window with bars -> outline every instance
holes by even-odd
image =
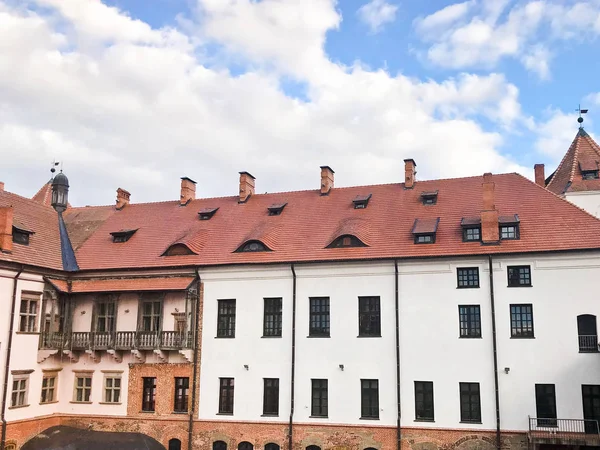
[[[108,332],[113,332],[115,329],[115,303],[110,300],[101,300],[96,303],[96,331],[101,333]]]
[[[27,396],[29,380],[29,376],[14,376],[13,379],[11,397],[11,408],[19,407],[28,406],[27,401]]]
[[[535,384],[536,401],[537,425],[540,426],[553,427],[557,427],[557,413],[556,409],[555,384]]]
[[[149,412],[155,411],[156,393],[156,377],[143,377],[143,382],[142,405],[142,411]]]
[[[120,403],[121,399],[121,374],[107,374],[104,379],[104,403]]]
[[[44,374],[42,381],[41,395],[40,399],[40,403],[51,403],[56,401],[55,391],[57,382],[57,376],[56,372],[51,374]]]
[[[481,239],[481,228],[479,227],[466,227],[464,228],[463,229],[463,241],[467,242],[476,241],[480,241]]]
[[[162,305],[162,301],[142,301],[142,314],[141,318],[142,322],[142,331],[147,332],[155,332],[160,331],[161,327]]]
[[[74,398],[73,399],[74,402],[91,402],[92,374],[79,374],[75,376]]]
[[[460,394],[460,402],[461,422],[468,422],[481,423],[480,391],[480,387],[479,383],[461,383],[459,384]]]
[[[21,299],[20,309],[20,313],[19,332],[37,332],[37,320],[39,304],[39,297],[35,296],[23,295]]]
[[[514,240],[519,239],[519,228],[518,224],[513,224],[515,225],[501,225],[500,228],[500,238],[503,240]]]
[[[188,412],[189,381],[189,377],[175,377],[175,382],[174,411],[177,412]]]
[[[268,337],[282,337],[282,298],[264,298],[264,313],[263,336]]]
[[[310,313],[309,336],[314,337],[330,337],[330,301],[329,297],[313,297],[309,299],[310,305]]]
[[[234,378],[220,378],[219,408],[219,414],[233,414],[234,404]]]
[[[507,270],[508,276],[508,287],[526,287],[531,286],[531,275],[530,266],[508,266]]]
[[[479,288],[479,267],[471,267],[469,268],[457,268],[457,288]]]
[[[434,409],[433,386],[433,382],[427,381],[414,381],[415,389],[415,420],[434,421]]]
[[[480,305],[459,305],[459,320],[460,338],[481,338],[481,324]]]
[[[236,299],[228,299],[226,300],[218,300],[218,314],[217,333],[217,337],[224,338],[231,338],[235,337],[236,308]]]
[[[328,379],[312,379],[311,382],[312,386],[311,387],[312,398],[311,403],[311,416],[318,417],[328,417]]]
[[[534,333],[532,304],[510,304],[511,324],[511,337],[516,338],[534,338]]]
[[[374,419],[379,419],[379,407],[378,384],[378,380],[368,379],[361,379],[361,418]]]
[[[359,297],[359,336],[364,337],[381,337],[380,298],[380,297]]]
[[[265,378],[264,381],[263,411],[263,415],[276,416],[279,414],[279,379],[272,378]]]

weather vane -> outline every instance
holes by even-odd
[[[54,168],[62,163],[55,161],[57,160],[53,160],[53,162],[51,164],[51,168],[50,170],[53,175],[57,169]]]
[[[575,111],[579,112],[579,116],[577,120],[580,125],[580,128],[584,128],[582,124],[584,120],[582,116],[582,114],[584,114],[588,113],[588,109],[581,109],[581,106],[579,105],[578,109]]]

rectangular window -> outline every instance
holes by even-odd
[[[14,376],[13,379],[11,401],[11,407],[19,407],[28,405],[27,400],[27,395],[29,380],[29,376]]]
[[[21,299],[20,310],[20,315],[19,332],[37,332],[37,319],[39,303],[39,297],[31,296],[27,296],[23,295]]]
[[[511,337],[516,338],[533,338],[534,336],[533,319],[532,304],[510,304],[511,324]]]
[[[267,415],[276,416],[279,414],[279,379],[275,379],[265,378],[264,381],[263,413],[263,415]]]
[[[481,231],[480,227],[471,227],[469,228],[463,228],[463,241],[467,242],[472,241],[480,241],[481,239]]]
[[[153,332],[160,331],[161,327],[162,303],[161,301],[142,301],[142,331],[147,332]]]
[[[156,389],[156,377],[143,377],[143,386],[142,407],[142,411],[150,412],[155,411]]]
[[[218,300],[218,314],[217,337],[230,338],[235,337],[236,306],[236,299],[229,299],[227,300]]]
[[[263,336],[268,337],[282,337],[282,298],[264,298],[264,313]]]
[[[364,337],[381,337],[380,298],[380,297],[359,297],[359,336]]]
[[[174,409],[175,412],[188,412],[189,381],[189,377],[175,377],[175,386]]]
[[[457,278],[458,282],[457,287],[460,288],[479,288],[479,268],[476,267],[472,268],[457,268]]]
[[[433,387],[433,382],[427,381],[414,381],[415,389],[415,420],[434,421],[434,410]]]
[[[557,419],[555,389],[555,384],[535,384],[536,399],[537,425],[547,427],[557,427]]]
[[[104,403],[121,403],[121,378],[120,374],[107,374],[104,379]]]
[[[361,379],[361,418],[366,418],[379,419],[379,407],[378,384],[378,380],[366,379]]]
[[[460,338],[481,338],[481,324],[480,305],[459,305],[459,318]]]
[[[311,416],[318,417],[328,417],[328,379],[311,379],[312,387],[311,415]]]
[[[42,381],[42,387],[41,392],[40,403],[50,403],[56,401],[56,394],[57,376],[56,372],[51,374],[44,374]]]
[[[508,266],[507,270],[508,274],[508,287],[522,287],[531,286],[531,279],[530,266]]]
[[[461,422],[468,422],[481,423],[480,387],[479,383],[459,383],[460,393]]]
[[[219,408],[219,414],[233,414],[234,404],[234,378],[220,378]]]
[[[417,244],[430,244],[435,243],[435,234],[427,234],[423,235],[415,235],[414,239],[414,243]]]
[[[92,375],[91,374],[80,374],[76,375],[75,374],[74,402],[91,402]]]
[[[107,333],[115,331],[115,303],[112,301],[100,301],[96,304],[97,312],[96,327],[96,331],[102,333]]]
[[[309,299],[310,303],[310,315],[309,336],[326,337],[330,337],[330,301],[329,297],[314,297]]]
[[[503,240],[512,240],[519,239],[519,229],[518,225],[504,225],[500,226],[500,238]]]

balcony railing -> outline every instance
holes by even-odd
[[[579,351],[583,353],[583,352],[587,353],[588,352],[597,353],[599,350],[599,343],[597,335],[579,335]]]
[[[126,331],[122,332],[95,332],[43,333],[40,337],[40,349],[82,350],[152,350],[157,349],[164,350],[191,349],[193,343],[192,332],[185,333],[174,331],[151,332],[139,331]]]
[[[577,419],[559,419],[537,418],[529,417],[529,429],[528,438],[531,443],[566,445],[599,446],[600,442],[599,426],[597,420]]]

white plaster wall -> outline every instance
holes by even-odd
[[[16,276],[17,272],[2,270],[0,272],[0,362],[0,386],[3,386],[4,380],[4,363],[6,359],[6,352],[8,343],[10,319],[10,314],[12,298],[13,284],[13,277]],[[0,405],[2,401],[2,389],[0,389]]]
[[[569,193],[564,196],[567,200],[585,210],[591,214],[600,217],[600,191],[589,191],[583,192]]]
[[[136,293],[126,293],[120,295],[117,301],[117,316],[116,331],[136,331],[137,325],[137,312],[139,299],[139,295]]]

